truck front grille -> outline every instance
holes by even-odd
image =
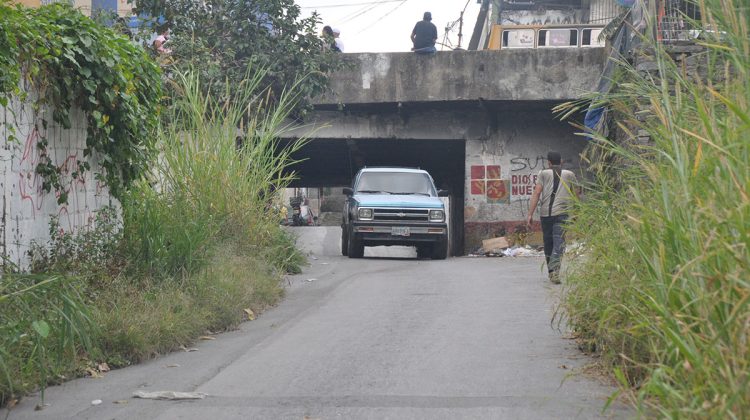
[[[406,221],[410,222],[419,221],[428,221],[429,213],[429,209],[385,209],[379,208],[374,210],[374,220],[379,221]]]

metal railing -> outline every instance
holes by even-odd
[[[657,40],[667,42],[674,41],[695,39],[701,31],[700,22],[700,12],[699,8],[693,1],[687,0],[656,0],[656,6]]]

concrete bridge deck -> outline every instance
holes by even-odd
[[[486,238],[511,234],[525,223],[534,176],[544,165],[544,157],[549,149],[560,151],[568,169],[580,172],[579,155],[587,143],[567,121],[560,121],[550,110],[560,102],[576,99],[596,86],[607,56],[603,48],[560,48],[489,51],[453,51],[424,56],[411,53],[374,53],[341,55],[350,65],[332,76],[329,91],[314,100],[314,110],[306,119],[307,126],[284,134],[287,140],[308,136],[310,141],[294,158],[301,160],[292,168],[298,176],[293,185],[313,187],[348,185],[355,172],[363,166],[413,166],[429,170],[439,188],[451,190],[451,226],[453,237],[452,249],[457,253],[473,250]]]
[[[488,101],[560,101],[578,98],[583,92],[593,89],[597,84],[606,56],[603,48],[558,48],[554,49],[512,49],[496,51],[459,51],[439,52],[433,55],[420,55],[412,53],[363,53],[342,55],[350,67],[331,76],[330,91],[314,100],[317,106],[422,102],[446,102],[483,100]]]

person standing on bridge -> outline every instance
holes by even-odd
[[[324,50],[330,50],[334,52],[342,52],[337,45],[334,33],[332,28],[328,25],[323,27],[321,36],[324,46]]]
[[[561,169],[562,161],[560,153],[551,151],[547,155],[548,164],[550,168],[540,171],[537,180],[531,199],[527,223],[530,227],[538,204],[540,205],[540,216],[544,245],[544,250],[550,282],[560,284],[559,272],[565,245],[564,240],[564,230],[568,217],[567,211],[573,196],[578,197],[579,193],[575,174],[571,171]]]
[[[422,54],[430,54],[436,52],[435,44],[437,39],[437,27],[431,22],[432,18],[430,12],[425,12],[422,21],[417,22],[411,34],[411,39],[413,43],[412,51]]]
[[[332,32],[334,37],[334,45],[338,52],[344,52],[345,50],[344,44],[340,37],[341,32],[340,29],[336,28],[332,28]]]

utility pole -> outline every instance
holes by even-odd
[[[458,41],[458,45],[456,49],[460,49],[461,47],[463,33],[462,35],[463,19],[463,17],[465,9],[461,12],[459,20],[459,26]]]

